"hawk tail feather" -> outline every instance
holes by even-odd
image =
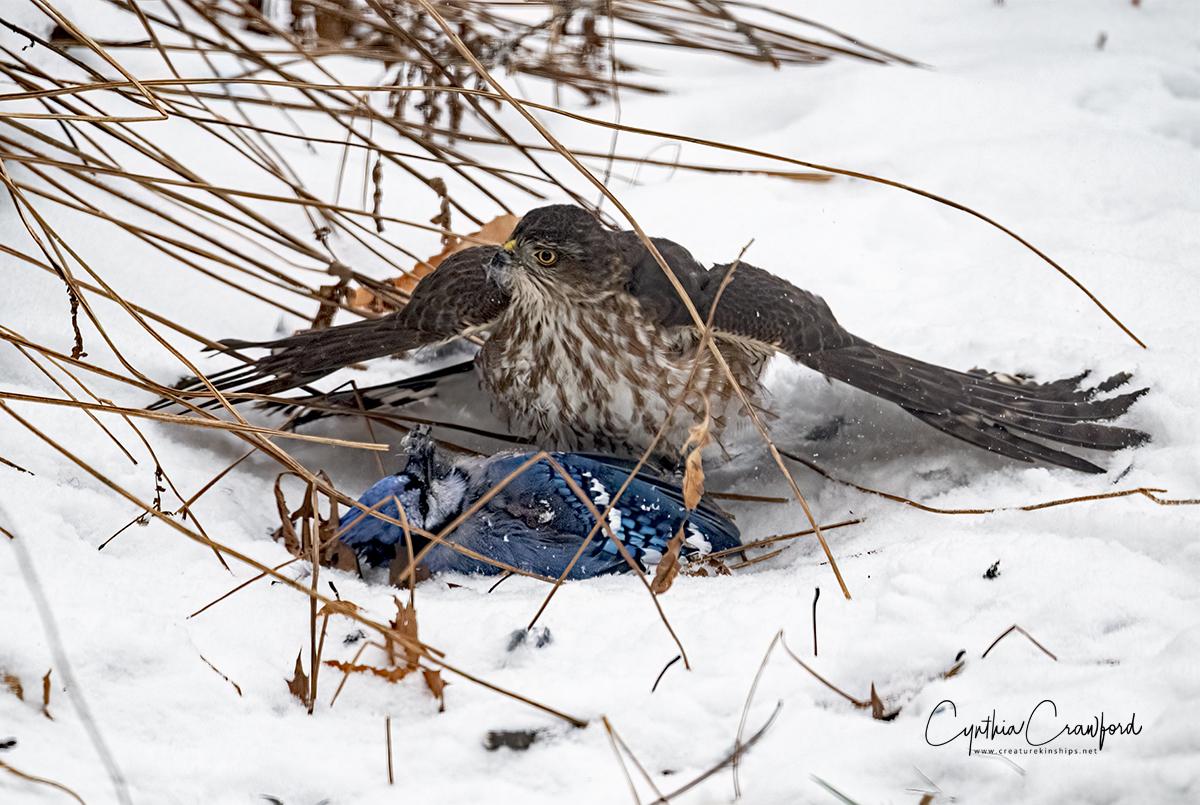
[[[1147,388],[1099,400],[1095,395],[1113,390],[1129,380],[1128,373],[1117,374],[1091,388],[1080,388],[1087,373],[1047,383],[1037,383],[1021,378],[976,370],[964,373],[929,364],[862,342],[851,346],[810,354],[804,362],[826,375],[894,403],[938,430],[996,453],[1027,462],[1037,460],[1090,473],[1105,472],[1103,468],[1058,447],[1070,446],[1111,452],[1145,443],[1149,437],[1143,431],[1100,423],[1123,415]]]

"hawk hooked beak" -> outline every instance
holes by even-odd
[[[515,247],[515,240],[510,240],[503,245],[501,250],[496,252],[491,259],[484,266],[485,272],[489,280],[505,288],[509,287],[510,273],[510,268],[513,257],[513,251]]]

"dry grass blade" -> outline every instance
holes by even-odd
[[[394,785],[393,760],[391,726],[391,717],[387,716],[385,724],[386,734],[387,764],[389,785]]]
[[[32,402],[48,405],[76,408],[88,411],[102,411],[128,417],[142,418],[196,427],[223,430],[240,434],[250,434],[313,442],[372,451],[389,451],[389,445],[360,442],[353,442],[332,438],[306,435],[272,428],[212,419],[204,419],[137,408],[126,408],[104,403],[89,403],[75,399],[66,400],[0,391],[0,399],[13,401]]]
[[[783,455],[790,459],[802,464],[830,481],[853,488],[861,492],[880,497],[931,513],[957,515],[976,515],[1007,511],[1032,511],[1090,501],[1114,499],[1136,495],[1140,495],[1159,505],[1200,505],[1200,498],[1168,499],[1159,496],[1167,493],[1167,490],[1141,487],[1137,488],[1055,500],[1038,503],[1004,507],[960,509],[951,509],[932,507],[904,497],[869,488],[835,477],[811,461],[787,451],[780,451]]]
[[[4,532],[10,536],[20,570],[33,601],[56,667],[63,678],[68,697],[90,742],[97,753],[113,787],[117,800],[126,805],[132,802],[124,775],[115,760],[83,695],[82,688],[74,674],[53,613],[37,574],[25,542],[16,532],[4,507],[0,504],[0,523],[4,524]],[[49,711],[50,671],[43,679],[43,714],[50,718]],[[60,788],[57,784],[38,778],[35,782],[41,782]],[[6,766],[7,769],[23,777],[24,775]]]
[[[1108,309],[1093,293],[1062,266],[1019,234],[983,213],[960,203],[919,188],[874,175],[796,159],[744,147],[644,128],[611,123],[553,107],[521,100],[521,105],[595,125],[630,133],[669,139],[762,158],[880,184],[920,196],[970,215],[999,230],[1036,255],[1074,285],[1100,310],[1138,345],[1145,348],[1145,344]],[[640,235],[645,235],[619,204],[622,213]],[[580,171],[594,180],[582,165],[574,162]],[[518,104],[511,96],[505,96],[505,100]],[[658,254],[651,246],[651,254]]]
[[[569,488],[584,504],[629,566],[633,574],[646,589],[664,625],[680,651],[685,667],[691,670],[685,649],[662,609],[658,599],[638,564],[621,540],[617,537],[607,519],[607,514],[602,515],[584,492],[556,460],[547,455],[546,460],[561,476]],[[633,477],[632,473],[625,485],[611,500],[606,511],[610,510]],[[575,558],[577,559],[587,543],[586,539]],[[562,576],[555,585],[561,584]]]
[[[616,77],[636,71],[635,65],[617,60],[616,47],[633,44],[701,50],[772,64],[815,64],[837,56],[880,62],[914,63],[812,22],[765,7],[730,3],[723,0],[613,0],[600,5],[529,2],[519,11],[510,11],[505,5],[477,0],[461,0],[452,4],[441,2],[432,7],[456,24],[464,40],[486,59],[489,68],[547,79],[593,100],[625,90],[655,91],[653,87]],[[289,32],[250,5],[241,4],[249,27],[297,43],[313,56],[356,55],[383,61],[396,84],[422,78],[450,86],[478,80],[439,33],[426,8],[407,0],[380,7],[302,0],[294,5]],[[445,117],[456,130],[466,111],[436,93],[413,107],[395,101],[393,113],[398,117],[415,114],[426,127]],[[814,40],[813,35],[832,34],[834,41]],[[539,6],[544,10],[540,19],[526,9]],[[599,30],[607,21],[610,35],[601,37]]]
[[[1057,661],[1057,657],[1043,646],[1026,631],[1018,625],[1014,624],[1002,633],[988,648],[982,655],[981,658],[986,658],[987,654],[1002,640],[1008,635],[1014,631],[1016,631],[1023,635],[1039,649],[1053,660]]]
[[[202,655],[198,655],[203,662],[211,669],[231,685],[237,693],[239,697],[243,696],[241,688],[227,676],[214,666]]]
[[[768,647],[757,671],[746,698],[735,741],[735,750],[740,749],[742,745],[742,738],[752,701],[763,672],[776,643],[782,639],[784,631],[780,630],[774,637]],[[735,797],[740,799],[741,793],[737,759],[735,756],[732,773]]]
[[[747,543],[739,547],[712,553],[707,556],[714,559],[741,553],[747,549],[763,546],[804,536],[815,534],[814,529],[807,529],[802,531],[778,535]],[[863,519],[854,519],[821,526],[823,532],[862,523]]]
[[[107,50],[95,42],[52,6],[44,0],[31,0],[31,2],[64,29],[77,41],[84,45],[93,53],[127,78],[137,89],[141,98],[154,109],[157,114],[148,116],[87,116],[88,122],[130,122],[167,120],[168,115],[157,98],[143,87],[135,76],[127,71],[109,54]],[[10,118],[61,119],[68,116],[52,115],[41,115],[6,111],[5,116]],[[0,102],[8,99],[12,96],[0,96]]]
[[[631,775],[623,757],[621,747],[618,746],[618,740],[615,731],[606,716],[603,716],[602,721],[604,726],[614,753],[620,765],[634,801],[636,805],[641,805],[641,801]],[[632,759],[632,755],[625,747],[625,751]]]
[[[235,412],[234,395],[206,392],[232,413],[232,423],[191,406],[194,417],[159,414],[101,399],[67,369],[82,369],[124,384],[129,394],[162,393],[146,376],[150,372],[103,315],[108,299],[189,372],[204,376],[158,332],[166,327],[210,348],[215,341],[119,294],[70,245],[85,238],[54,223],[79,218],[95,231],[109,231],[163,262],[169,282],[195,278],[305,321],[314,305],[328,321],[349,304],[352,281],[395,308],[407,296],[345,263],[391,264],[401,273],[431,251],[408,241],[409,236],[457,238],[450,221],[482,223],[551,195],[581,199],[573,174],[560,179],[561,161],[599,186],[587,164],[653,164],[686,170],[818,181],[835,174],[876,181],[955,206],[1025,241],[979,213],[901,183],[740,148],[607,123],[513,98],[492,76],[504,70],[547,79],[596,99],[654,86],[633,80],[614,50],[634,41],[786,65],[849,57],[884,62],[907,61],[796,16],[733,0],[614,0],[608,3],[541,3],[545,21],[531,24],[504,5],[477,0],[346,3],[300,0],[263,16],[260,2],[167,0],[152,7],[112,0],[106,10],[137,23],[126,41],[96,42],[44,0],[33,0],[71,41],[28,35],[41,51],[37,60],[0,46],[0,79],[14,90],[0,96],[0,173],[30,241],[0,245],[0,252],[59,277],[70,300],[75,349],[69,358],[13,334],[3,336],[26,353],[60,391],[41,395],[0,392],[0,408],[118,496],[185,537],[257,570],[255,579],[270,578],[307,597],[310,608],[310,678],[296,682],[313,706],[327,620],[335,611],[375,631],[424,672],[431,690],[441,691],[436,666],[581,726],[586,722],[487,683],[445,662],[441,653],[394,625],[385,625],[320,594],[316,582],[337,509],[322,523],[316,499],[354,504],[271,440],[281,437],[356,449],[384,450],[384,446],[305,436],[250,425]],[[307,586],[251,559],[184,523],[195,502],[238,464],[233,463],[183,503],[172,520],[158,500],[147,504],[19,416],[4,400],[82,410],[134,461],[138,443],[123,444],[101,423],[96,411],[169,423],[226,430],[301,479],[311,509],[294,540],[313,570]],[[621,153],[570,152],[532,119],[535,111],[563,115],[591,126],[703,145],[774,162],[770,170],[650,160]],[[285,156],[295,148],[340,147],[345,167],[332,194],[317,192]],[[386,63],[382,86],[358,87],[341,82],[334,65],[351,55]],[[439,213],[435,226],[388,213],[378,194],[385,186],[389,200],[406,193]],[[148,138],[153,129],[131,123],[169,119],[192,149],[219,157],[207,162]],[[85,363],[83,334],[89,321],[116,356],[118,372]],[[498,100],[507,103],[545,136],[546,142],[524,143],[501,123]],[[1138,489],[1023,508],[1140,493],[1159,505],[1192,505],[1200,501],[1156,498],[1162,490]],[[410,587],[421,555],[413,556],[410,527],[398,506],[406,536]],[[754,547],[859,521],[820,527],[809,512],[813,530],[749,543]],[[449,540],[458,520],[430,540],[485,561]],[[522,160],[480,158],[481,146],[499,146]],[[617,540],[605,523],[619,491],[589,536]],[[141,80],[122,65],[136,63],[170,79]],[[133,428],[160,471],[152,439]],[[723,763],[735,761],[763,732],[744,742]],[[405,241],[395,242],[377,229],[404,229]],[[340,201],[355,196],[360,168],[362,203]],[[84,390],[78,396],[53,368]],[[705,327],[705,344],[722,360]],[[221,161],[221,173],[197,166]],[[608,40],[596,32],[607,22]]]
[[[842,691],[819,675],[805,663],[787,646],[785,638],[781,629],[778,638],[780,643],[788,655],[815,678],[827,687],[850,702],[856,707],[863,708],[870,707],[870,702],[857,699]]]
[[[739,742],[732,752],[717,764],[704,773],[678,789],[659,798],[652,804],[666,803],[688,791],[719,772],[725,768],[737,763],[750,749],[760,741],[773,724],[783,706],[782,699],[776,705],[770,716],[760,729],[747,739]]]
[[[86,805],[83,799],[71,789],[57,782],[25,773],[0,760],[0,768],[17,777],[31,782],[51,787],[59,790],[70,796],[81,805]]]

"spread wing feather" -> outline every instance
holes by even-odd
[[[509,302],[507,294],[488,278],[484,269],[499,247],[481,245],[452,254],[418,283],[407,306],[396,313],[376,319],[356,322],[269,341],[256,342],[228,339],[222,342],[229,351],[263,347],[273,351],[250,364],[208,376],[219,390],[272,394],[305,385],[347,365],[443,342],[484,328],[502,314]],[[195,379],[182,386],[184,390],[204,389]]]
[[[823,299],[746,262],[737,264],[728,283],[721,289],[731,265],[718,265],[706,270],[683,246],[657,237],[654,242],[705,322],[711,317],[715,332],[783,353],[806,366],[894,403],[936,429],[986,449],[1023,461],[1039,460],[1088,472],[1103,472],[1097,465],[1043,442],[1110,451],[1143,443],[1148,435],[1133,429],[1101,424],[1124,414],[1145,389],[1102,399],[1095,397],[1127,383],[1129,374],[1117,374],[1089,389],[1080,388],[1086,374],[1042,384],[978,370],[959,372],[909,358],[877,346],[844,330]],[[471,248],[451,256],[418,284],[407,307],[391,316],[265,342],[224,341],[229,350],[255,347],[275,350],[254,363],[209,376],[220,389],[269,394],[304,385],[346,365],[444,341],[485,328],[503,315],[509,297],[483,271],[498,247]],[[665,328],[696,326],[675,288],[634,232],[619,232],[614,236],[631,269],[626,290],[638,299],[646,315]],[[403,382],[421,384],[426,377]]]
[[[1110,452],[1146,442],[1147,434],[1137,430],[1099,423],[1123,415],[1146,389],[1098,400],[1095,394],[1110,391],[1129,381],[1128,373],[1117,374],[1089,390],[1079,387],[1086,374],[1042,384],[978,370],[959,372],[917,360],[881,348],[843,329],[824,300],[750,264],[738,263],[725,289],[717,295],[731,265],[717,265],[705,272],[683,248],[671,243],[668,250],[655,241],[705,321],[711,316],[715,332],[775,349],[835,380],[840,380],[896,404],[933,427],[978,446],[1023,461],[1039,460],[1087,472],[1103,472],[1100,466],[1034,439]],[[693,321],[674,291],[664,301],[663,285],[669,281],[647,252],[645,259],[634,261],[636,278],[630,292],[654,294],[642,304],[668,326],[695,326]]]

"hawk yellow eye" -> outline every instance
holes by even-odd
[[[541,249],[533,252],[533,257],[541,264],[547,266],[554,264],[557,259],[557,254],[553,251],[546,249]]]

